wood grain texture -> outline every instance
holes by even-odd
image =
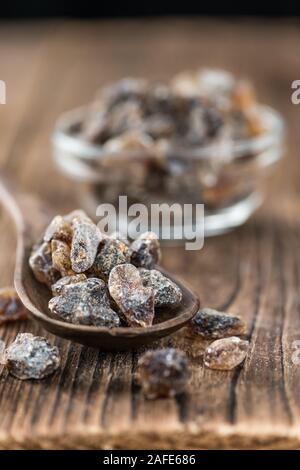
[[[221,237],[206,240],[204,249],[196,254],[179,249],[165,248],[163,263],[165,268],[181,276],[197,290],[204,306],[220,308],[242,315],[247,322],[251,351],[243,367],[230,372],[211,371],[203,368],[199,352],[188,343],[183,332],[162,342],[187,349],[191,357],[192,379],[187,394],[176,399],[145,401],[135,381],[135,369],[141,351],[111,354],[80,346],[47,335],[60,349],[63,357],[61,371],[41,382],[21,382],[0,371],[0,448],[230,448],[300,448],[300,367],[291,362],[293,340],[300,340],[300,229],[299,222],[300,182],[299,150],[300,144],[299,123],[300,107],[290,104],[291,83],[300,74],[300,22],[196,21],[163,19],[137,22],[0,24],[1,79],[7,83],[7,104],[0,107],[0,164],[13,175],[19,185],[49,199],[66,211],[76,205],[76,188],[55,170],[51,158],[50,134],[56,117],[63,111],[89,101],[98,85],[125,75],[146,75],[152,78],[167,78],[182,68],[192,68],[200,65],[219,66],[253,77],[262,100],[279,109],[285,115],[289,130],[288,152],[270,186],[269,195],[262,209],[241,229]],[[0,210],[0,281],[3,286],[12,282],[15,246],[14,229],[6,213]],[[0,327],[0,338],[10,342],[20,330],[45,333],[33,322]]]

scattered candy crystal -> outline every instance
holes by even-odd
[[[172,397],[183,392],[186,388],[189,378],[188,361],[184,353],[173,348],[167,348],[146,352],[140,359],[138,365],[138,370],[139,380],[142,386],[143,391],[147,398],[151,399],[167,397]]]
[[[249,346],[249,342],[247,340],[243,340],[235,336],[216,340],[207,347],[205,351],[204,358],[204,365],[212,369],[225,370],[230,370],[234,368],[244,361],[248,351]]]
[[[60,366],[60,359],[58,347],[52,346],[44,337],[36,337],[29,333],[20,333],[16,338],[14,342],[9,345],[4,354],[5,364],[11,374],[21,380],[32,379],[41,379],[53,373]]]
[[[6,287],[1,289],[0,290],[0,325],[7,322],[11,322],[20,320],[24,320],[28,319],[28,310],[24,306],[21,301],[16,291],[13,287]]]
[[[243,320],[238,316],[208,308],[204,308],[199,310],[196,315],[191,321],[188,326],[188,331],[193,335],[198,336],[204,339],[216,339],[244,334],[246,329],[246,326]]]

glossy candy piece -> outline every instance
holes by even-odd
[[[74,219],[73,223],[74,227],[71,250],[71,262],[72,270],[76,273],[81,273],[86,271],[91,268],[95,260],[99,244],[102,238],[101,232],[97,226],[87,218],[81,219],[80,217]]]
[[[113,268],[109,276],[108,286],[110,294],[122,312],[129,326],[138,327],[144,327],[149,326],[152,324],[154,316],[154,294],[152,289],[148,287],[144,287],[142,281],[139,271],[136,267],[130,264],[122,264]]]
[[[204,362],[205,366],[212,369],[223,370],[230,370],[234,368],[243,362],[246,357],[249,347],[249,342],[246,340],[242,340],[237,337],[230,337],[217,340],[212,343],[206,348],[204,356]]]
[[[55,269],[60,272],[61,276],[67,276],[75,274],[71,266],[70,252],[71,253],[70,247],[65,241],[53,239],[51,242],[52,262]]]
[[[52,220],[48,226],[45,232],[44,237],[44,241],[49,242],[52,240],[60,240],[70,244],[72,237],[72,228],[70,222],[64,217],[60,215],[56,215]]]
[[[53,284],[60,278],[60,274],[54,267],[52,261],[51,242],[43,242],[34,246],[31,254],[29,260],[29,264],[32,270],[34,275],[38,281],[45,284],[49,287]]]

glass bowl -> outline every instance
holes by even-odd
[[[204,204],[205,219],[204,224],[206,236],[223,233],[244,223],[262,202],[267,179],[276,162],[282,157],[284,148],[284,124],[280,114],[268,106],[260,106],[259,111],[265,130],[261,135],[243,140],[204,146],[197,148],[171,148],[161,156],[155,156],[144,149],[108,152],[101,146],[88,143],[79,137],[80,124],[87,111],[85,106],[63,114],[57,121],[53,135],[53,153],[57,167],[66,175],[82,186],[78,192],[80,198],[79,204],[95,217],[97,205],[104,202],[113,204],[117,207],[119,195],[127,195],[129,203],[142,203],[148,206],[152,203]]]

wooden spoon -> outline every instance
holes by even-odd
[[[76,325],[57,320],[51,317],[48,307],[48,302],[51,296],[49,289],[35,279],[29,266],[28,261],[32,247],[39,239],[54,213],[53,209],[49,210],[40,200],[30,195],[21,193],[13,188],[10,182],[3,179],[0,183],[0,199],[15,221],[18,235],[14,281],[16,290],[22,302],[36,320],[47,330],[56,335],[76,342],[108,351],[113,350],[133,349],[150,343],[174,332],[184,326],[195,315],[199,308],[199,299],[184,283],[161,268],[157,267],[164,274],[175,282],[182,290],[183,296],[181,304],[173,310],[164,310],[158,317],[158,322],[150,327],[140,328],[123,327],[110,329],[103,327]]]

